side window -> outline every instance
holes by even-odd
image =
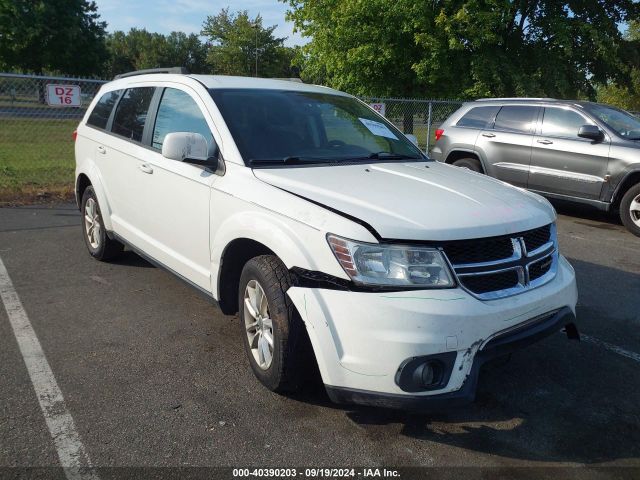
[[[456,126],[481,129],[485,128],[492,123],[500,107],[496,106],[485,106],[481,107],[475,107],[470,110],[457,122]]]
[[[499,130],[521,133],[531,133],[535,120],[535,116],[538,111],[538,107],[520,106],[503,106],[496,117],[494,129]]]
[[[558,108],[545,108],[544,116],[542,126],[542,136],[573,137],[578,138],[577,134],[581,126],[588,124],[592,124],[592,122],[587,120],[577,113],[571,110]]]
[[[155,90],[155,87],[140,87],[126,90],[117,107],[112,127],[112,132],[138,142],[142,140],[143,132],[149,106]]]
[[[166,88],[163,93],[161,101],[159,106],[152,138],[152,147],[160,150],[166,135],[173,132],[189,132],[198,133],[204,136],[209,145],[209,155],[213,157],[216,153],[216,145],[209,127],[203,115],[201,110],[191,96],[184,91],[172,88]]]
[[[109,117],[115,103],[123,90],[117,90],[106,93],[101,97],[91,113],[87,121],[87,124],[101,129],[105,129],[107,125]]]

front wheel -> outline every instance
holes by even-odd
[[[620,218],[627,229],[636,236],[640,236],[640,184],[638,184],[633,186],[626,192],[621,201],[620,208]]]
[[[272,255],[262,255],[249,260],[242,270],[239,287],[239,314],[244,346],[252,369],[257,378],[269,389],[277,392],[294,391],[298,389],[307,366],[310,347],[303,322],[286,293],[291,284],[289,272],[279,259]]]

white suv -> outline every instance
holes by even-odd
[[[238,324],[253,372],[266,387],[277,392],[295,389],[318,368],[329,395],[333,401],[419,409],[439,408],[473,400],[480,366],[489,358],[509,352],[563,328],[571,338],[578,335],[574,325],[577,296],[574,270],[558,252],[554,210],[545,199],[488,177],[432,161],[390,123],[356,98],[332,89],[295,82],[248,78],[133,72],[103,86],[77,129],[76,145],[76,198],[83,214],[84,238],[90,254],[98,260],[108,260],[121,253],[125,245],[215,299],[225,314],[239,314]]]

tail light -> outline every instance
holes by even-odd
[[[76,141],[77,137],[77,129],[73,131],[72,136],[74,142]]]
[[[444,133],[444,129],[436,129],[435,132],[435,140],[437,141],[441,138]]]

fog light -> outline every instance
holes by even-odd
[[[442,366],[440,362],[434,361],[428,361],[423,364],[420,368],[420,378],[421,382],[424,387],[429,387],[434,385],[440,383],[442,376]]]

